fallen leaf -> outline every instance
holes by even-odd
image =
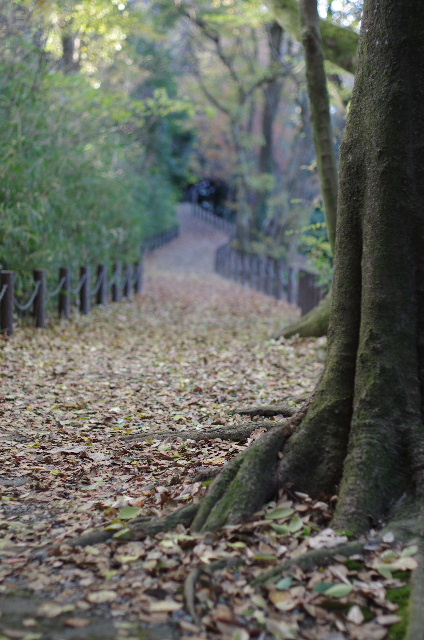
[[[117,592],[110,590],[102,590],[100,591],[91,592],[85,597],[89,602],[93,604],[99,604],[107,602],[113,602],[117,597]]]

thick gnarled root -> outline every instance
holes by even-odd
[[[233,425],[230,427],[223,427],[215,429],[206,429],[200,432],[191,430],[189,431],[173,431],[152,433],[136,434],[128,436],[124,436],[122,439],[133,442],[153,439],[162,440],[175,439],[200,441],[204,440],[219,439],[233,441],[242,441],[248,439],[253,432],[260,428],[268,430],[275,427],[277,422],[256,422],[243,425]],[[277,414],[266,414],[269,415],[279,415]]]
[[[199,531],[216,530],[227,524],[235,524],[247,519],[275,495],[278,488],[278,478],[277,474],[279,455],[287,439],[291,434],[291,426],[288,421],[287,426],[278,425],[259,438],[245,451],[228,463],[212,484],[207,494],[200,504],[199,510],[192,524],[192,530]]]
[[[284,401],[280,403],[271,405],[244,406],[234,409],[231,413],[235,414],[246,415],[253,417],[259,416],[264,417],[282,416],[287,417],[291,417],[298,410]]]
[[[278,339],[282,337],[289,338],[297,335],[302,338],[313,337],[319,337],[327,335],[328,330],[330,306],[331,306],[331,296],[330,292],[317,306],[295,323],[283,328],[282,330],[272,336],[274,339]]]

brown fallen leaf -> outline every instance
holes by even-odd
[[[53,618],[58,616],[65,612],[73,611],[74,607],[73,605],[60,605],[56,603],[52,602],[46,602],[39,606],[36,613],[40,616],[44,616],[49,618]]]
[[[375,618],[375,622],[383,626],[390,626],[397,623],[401,621],[400,617],[396,615],[380,615]]]
[[[63,621],[65,625],[70,627],[77,628],[83,628],[89,625],[90,623],[90,619],[84,618],[72,617],[74,618],[68,618]]]
[[[107,602],[111,602],[115,600],[118,595],[116,591],[108,590],[97,591],[91,592],[87,594],[86,598],[90,603],[95,604],[99,604]]]
[[[352,606],[349,611],[346,619],[355,624],[358,625],[362,624],[364,620],[364,616],[359,606],[357,605]]]

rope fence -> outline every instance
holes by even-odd
[[[113,302],[119,302],[124,298],[130,301],[134,295],[141,294],[143,287],[143,265],[142,256],[145,251],[152,251],[177,237],[179,233],[179,227],[160,233],[146,240],[141,247],[141,259],[133,264],[124,264],[118,260],[113,266],[112,273],[109,278],[106,264],[97,265],[95,282],[92,284],[91,266],[80,266],[78,283],[72,288],[72,275],[69,267],[59,268],[58,286],[52,291],[47,290],[47,270],[38,268],[33,271],[34,287],[26,302],[20,302],[15,295],[15,273],[10,270],[0,270],[0,330],[3,335],[12,336],[15,328],[15,312],[24,312],[31,309],[36,328],[46,328],[48,300],[57,297],[57,309],[59,318],[70,319],[72,303],[75,298],[81,315],[86,315],[90,313],[93,303],[100,306],[106,306],[109,299]]]

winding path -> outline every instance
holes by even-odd
[[[192,217],[188,205],[179,208],[182,235],[146,258],[145,292],[133,300],[94,309],[90,316],[75,316],[72,321],[52,322],[45,331],[19,327],[12,339],[0,341],[0,459],[3,465],[0,475],[0,521],[4,533],[0,554],[0,636],[26,637],[24,621],[45,640],[128,637],[125,625],[133,625],[135,636],[143,619],[137,598],[148,598],[148,585],[159,588],[162,573],[138,582],[116,563],[111,546],[100,545],[99,551],[71,553],[64,548],[57,556],[31,556],[42,544],[78,536],[92,529],[103,529],[125,505],[140,505],[147,515],[174,510],[176,502],[190,499],[199,465],[222,465],[244,446],[210,439],[185,449],[174,458],[155,444],[153,433],[186,430],[206,431],[216,425],[237,425],[242,418],[229,415],[233,406],[259,401],[270,403],[286,395],[301,397],[311,389],[322,365],[316,363],[314,343],[303,341],[276,342],[266,339],[284,319],[289,320],[296,311],[288,305],[223,279],[213,273],[214,250],[227,239],[225,234]],[[145,638],[172,638],[175,631],[166,626],[162,634],[159,628]],[[125,436],[152,433],[150,440],[130,445]],[[31,595],[23,603],[22,587]]]

